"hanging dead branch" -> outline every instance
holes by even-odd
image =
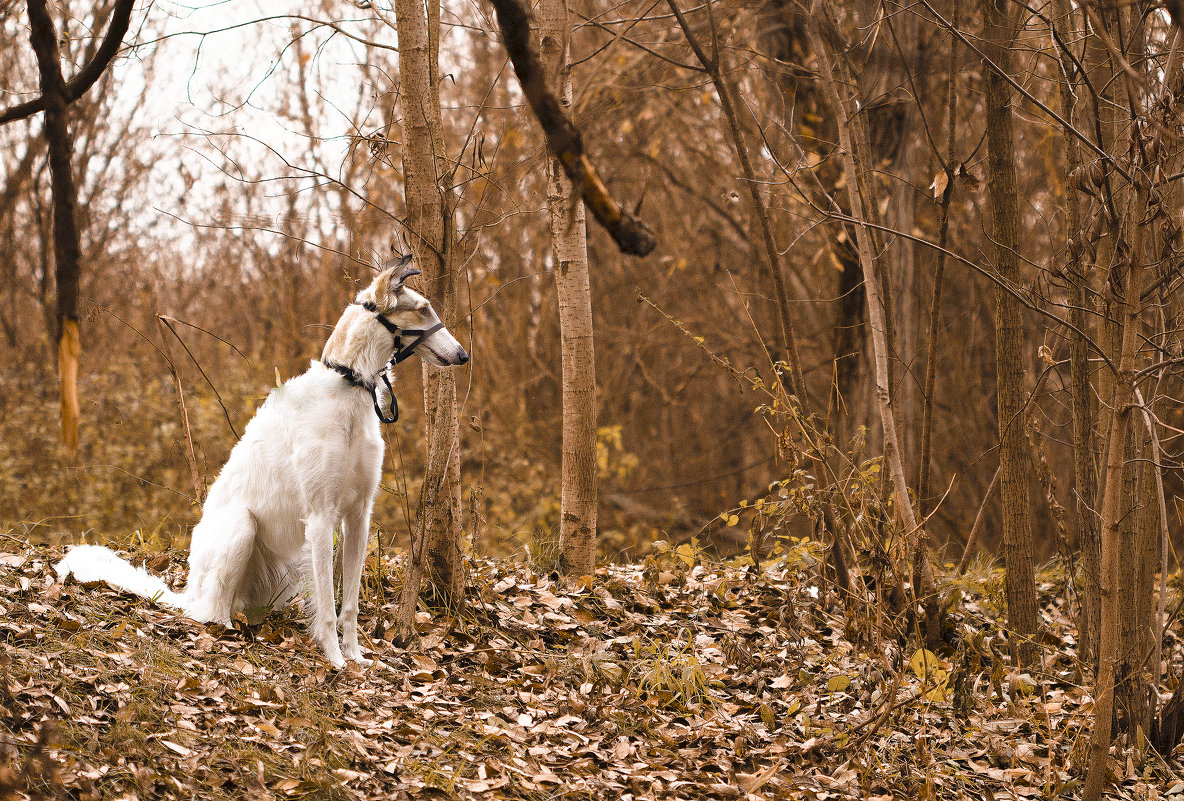
[[[612,198],[595,168],[585,153],[579,129],[561,108],[558,100],[546,85],[544,72],[538,54],[530,42],[529,11],[517,0],[493,0],[501,35],[525,95],[544,132],[549,149],[555,154],[592,214],[612,237],[622,252],[630,255],[645,256],[653,250],[657,241],[652,230]]]

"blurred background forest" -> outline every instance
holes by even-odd
[[[136,8],[125,49],[95,89],[72,106],[83,254],[80,292],[82,437],[74,460],[59,443],[49,186],[39,117],[0,127],[0,526],[41,542],[89,538],[126,546],[141,540],[182,545],[199,512],[188,452],[208,485],[267,390],[315,358],[342,308],[402,237],[403,200],[397,40],[392,14],[369,2],[218,3],[202,9],[165,0]],[[801,7],[788,0],[716,3],[721,73],[737,101],[737,131],[670,9],[663,3],[580,0],[572,5],[574,116],[608,186],[657,232],[659,247],[644,259],[623,256],[599,227],[589,232],[596,357],[601,555],[635,557],[659,538],[737,550],[749,537],[729,513],[762,497],[777,480],[812,481],[788,448],[783,408],[767,408],[778,351],[776,293],[735,143],[738,135],[764,202],[783,270],[807,395],[818,429],[852,457],[852,482],[878,482],[879,432],[864,295],[836,144],[837,120],[824,101]],[[944,270],[932,392],[932,471],[923,500],[933,543],[955,561],[985,500],[980,543],[989,550],[999,537],[998,495],[987,492],[998,467],[994,283],[983,271],[992,246],[986,227],[984,71],[980,56],[937,20],[978,42],[983,20],[946,1],[909,8],[856,1],[838,10],[850,52],[875,194],[868,211],[884,225],[875,242],[889,320],[894,401],[910,487],[918,473],[935,273]],[[465,526],[476,552],[507,554],[540,547],[559,525],[559,344],[541,133],[525,106],[486,4],[445,3],[440,57],[445,131],[463,255],[461,339],[474,357],[459,381]],[[1042,559],[1077,548],[1066,328],[1042,312],[1065,307],[1070,236],[1064,203],[1070,188],[1063,133],[1032,102],[1060,109],[1061,60],[1043,7],[1020,15],[1012,62],[1029,99],[1017,100],[1015,137],[1021,241],[1024,413],[1036,557]],[[420,371],[404,365],[397,374],[405,417],[386,431],[390,446],[375,524],[396,542],[406,537],[423,461]],[[0,0],[0,97],[8,104],[38,93],[21,2]],[[88,58],[113,4],[57,2],[66,75]],[[1156,405],[1166,462],[1178,451],[1180,379],[1163,371]],[[1161,13],[1146,15],[1149,72],[1166,59],[1171,27]],[[1165,302],[1155,312],[1171,333],[1177,308]],[[191,432],[185,431],[171,365],[184,394]],[[945,245],[956,256],[944,259],[911,237]],[[707,19],[690,8],[691,25],[708,41]],[[1167,470],[1168,499],[1179,479]]]

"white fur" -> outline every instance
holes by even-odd
[[[373,501],[380,478],[384,447],[369,391],[352,385],[323,362],[345,365],[367,381],[377,380],[394,351],[394,337],[365,308],[348,306],[325,347],[321,361],[313,361],[306,372],[272,391],[247,427],[211,489],[192,537],[187,587],[173,594],[163,582],[102,546],[77,546],[55,567],[61,578],[71,574],[83,582],[102,581],[181,610],[192,619],[230,625],[232,616],[243,609],[280,606],[292,600],[306,580],[311,588],[311,635],[333,665],[342,666],[346,658],[364,663],[357,635],[358,600]],[[357,299],[375,303],[383,315],[401,329],[426,329],[439,320],[427,301],[401,284],[414,270],[404,261],[384,271]],[[469,356],[446,329],[440,329],[417,347],[416,353],[437,364],[461,364]],[[343,596],[340,614],[336,616],[333,577],[333,534],[341,526]]]

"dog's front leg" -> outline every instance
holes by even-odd
[[[343,591],[340,616],[337,621],[342,633],[342,650],[346,658],[368,666],[372,661],[363,657],[358,641],[357,622],[361,576],[364,564],[369,531],[370,506],[367,502],[349,510],[344,516],[342,534],[342,587]]]
[[[321,513],[313,515],[306,520],[306,536],[310,554],[312,586],[312,616],[310,630],[311,638],[321,646],[327,659],[336,667],[341,667],[345,664],[337,634],[333,581],[333,533],[338,520],[336,516]]]

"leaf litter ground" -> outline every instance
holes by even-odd
[[[642,565],[607,566],[577,585],[565,585],[515,562],[473,561],[467,610],[455,619],[419,613],[417,640],[406,649],[392,644],[399,565],[371,558],[361,611],[374,665],[334,671],[304,634],[297,609],[241,621],[231,630],[201,625],[109,588],[58,582],[51,567],[60,550],[26,546],[0,556],[0,798],[154,799],[181,798],[843,799],[1076,798],[1080,793],[1091,700],[1073,670],[1074,631],[1058,603],[1044,606],[1045,666],[1025,675],[1010,668],[995,605],[1000,578],[986,570],[959,587],[951,646],[935,655],[875,634],[875,628],[818,587],[813,547],[805,543],[757,570],[742,561],[706,564],[696,555],[671,551]],[[1184,800],[1179,766],[1121,746],[1115,749],[1116,797]],[[180,582],[184,560],[172,553],[149,556],[149,568]],[[1062,589],[1045,584],[1044,598],[1063,597]]]

